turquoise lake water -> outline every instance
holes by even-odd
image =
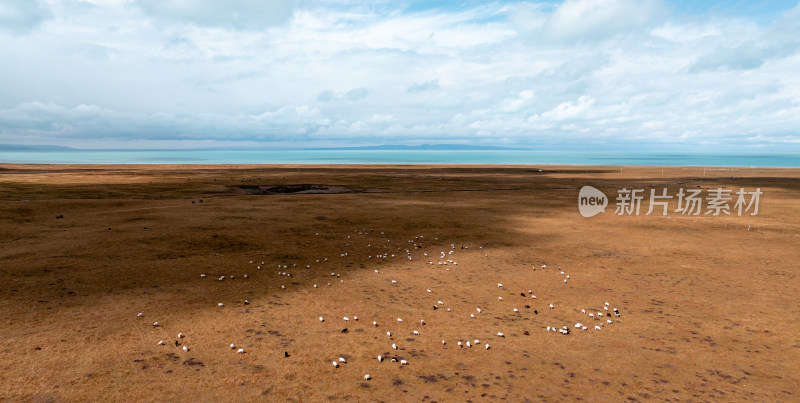
[[[582,152],[515,150],[459,150],[455,151],[437,150],[131,150],[88,150],[26,151],[0,151],[0,162],[7,163],[102,164],[422,164],[516,164],[537,165],[552,164],[575,165],[645,165],[684,166],[771,167],[800,167],[800,153],[753,153],[743,154],[602,152]]]

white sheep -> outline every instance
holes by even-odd
[[[158,343],[158,345],[165,345],[165,341],[164,340],[160,340]]]
[[[596,325],[594,326],[595,330],[601,330],[601,327],[598,325]]]
[[[404,360],[400,360],[400,364],[403,365],[408,365],[408,362],[407,361],[403,359]]]
[[[242,348],[241,348],[237,350],[237,353],[240,354],[244,354],[245,352],[246,351]]]
[[[415,330],[411,333],[414,335],[418,336],[420,333],[416,330]]]
[[[505,336],[502,332],[498,332],[497,335],[498,337],[502,337],[504,338]]]
[[[377,358],[379,362],[382,362],[383,361],[383,357],[380,355],[379,354]]]
[[[344,357],[340,357],[339,360],[340,363],[346,363],[346,359]]]
[[[370,374],[365,374],[364,377],[365,380],[370,380],[371,378]]]
[[[340,367],[339,366],[338,362],[334,361],[333,360],[332,365],[336,368]]]
[[[395,343],[392,344],[392,349],[396,350],[398,349]]]
[[[485,348],[486,350],[490,349],[490,345],[487,343],[486,345],[485,343]]]

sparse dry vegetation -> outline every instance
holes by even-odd
[[[800,309],[797,304],[800,219],[800,171],[793,169],[746,169],[575,167],[302,166],[64,166],[1,164],[0,169],[0,374],[0,401],[135,400],[184,401],[223,400],[526,401],[728,401],[732,400],[789,401],[800,399]],[[759,216],[654,216],[620,217],[608,213],[586,219],[577,213],[577,191],[586,184],[613,194],[621,186],[669,188],[673,195],[679,187],[760,187],[763,192]],[[582,310],[600,312],[606,300],[622,314],[599,332]],[[578,323],[592,326],[565,336],[543,328]],[[458,348],[456,342],[476,339],[493,347]],[[408,360],[409,365],[376,360],[378,355]],[[330,364],[341,356],[348,360],[337,369]],[[571,277],[566,285],[558,267]],[[459,264],[439,265],[448,258]]]

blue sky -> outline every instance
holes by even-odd
[[[796,1],[668,1],[654,0],[478,1],[396,1],[171,0],[3,0],[0,11],[0,144],[46,144],[88,148],[303,147],[444,143],[562,149],[649,150],[800,151],[800,7]]]

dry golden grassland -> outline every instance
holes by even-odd
[[[800,401],[800,236],[800,169],[660,167],[320,166],[105,166],[0,164],[0,401],[250,401],[259,400],[438,401]],[[700,188],[762,189],[758,216],[644,216],[614,216],[613,198],[620,187],[665,188]],[[586,219],[577,212],[577,191],[586,184],[599,188],[613,199],[606,213]],[[328,185],[327,193],[269,193],[291,190],[291,185]],[[605,301],[621,315],[595,320],[580,311],[605,313]],[[567,325],[569,336],[545,330]],[[461,348],[456,343],[477,340],[481,345]],[[340,356],[348,361],[333,368]]]

